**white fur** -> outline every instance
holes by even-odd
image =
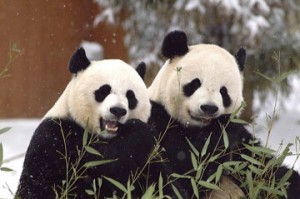
[[[45,118],[52,118],[56,117],[61,118],[72,118],[84,128],[88,119],[90,127],[94,133],[99,133],[100,128],[99,123],[100,118],[104,118],[106,120],[116,120],[110,110],[111,107],[117,106],[126,109],[127,113],[117,121],[124,123],[130,119],[136,118],[146,122],[150,115],[150,109],[151,107],[148,94],[147,89],[142,79],[138,74],[131,66],[120,60],[111,60],[95,61],[86,69],[77,73],[72,79],[61,96],[52,108],[48,112],[45,116]],[[104,101],[100,103],[95,100],[94,91],[98,89],[105,84],[110,85],[112,89],[110,94],[106,97]],[[133,91],[138,101],[136,109],[131,110],[128,107],[128,101],[126,97],[126,92],[130,89]],[[105,135],[105,137],[109,137],[111,135]]]
[[[183,124],[189,124],[199,126],[204,126],[205,124],[200,121],[193,120],[188,113],[188,110],[197,115],[201,115],[200,106],[207,103],[216,105],[219,109],[214,118],[224,114],[232,113],[240,107],[243,100],[242,89],[243,91],[243,81],[242,76],[235,59],[231,54],[224,49],[215,45],[207,44],[198,44],[200,45],[189,46],[189,52],[181,57],[176,57],[171,60],[167,60],[152,83],[148,90],[149,91],[151,100],[155,101],[164,105],[168,113]],[[195,91],[191,97],[185,97],[183,91],[183,86],[196,78],[200,78],[202,84],[200,88]],[[232,102],[230,106],[226,108],[224,107],[220,90],[221,86],[226,86]]]

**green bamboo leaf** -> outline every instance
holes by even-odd
[[[126,190],[127,195],[127,199],[131,199],[132,195],[131,197],[131,193],[134,189],[134,185],[133,187],[130,182],[130,177],[127,182],[127,192]]]
[[[195,181],[192,177],[191,180],[191,182],[194,194],[196,197],[197,198],[199,198],[199,191]]]
[[[198,167],[196,171],[197,171],[196,174],[195,180],[196,178],[197,182],[200,178],[203,170],[203,163],[201,163]]]
[[[199,185],[200,185],[206,188],[214,190],[221,190],[217,185],[204,181],[200,181],[202,180],[198,181]]]
[[[191,152],[191,157],[192,163],[194,170],[196,170],[198,166],[198,164],[195,156],[194,153]]]
[[[15,170],[5,167],[1,167],[0,170],[6,172],[11,172]]]
[[[113,159],[109,160],[105,160],[93,161],[88,162],[83,165],[83,167],[89,168],[102,165],[105,164],[106,164],[119,160],[117,159]]]
[[[83,146],[86,146],[87,144],[88,136],[89,128],[88,130],[89,119],[87,119],[86,125],[84,130],[83,137]]]
[[[218,158],[220,157],[221,153],[217,154],[209,158],[208,162],[213,162]]]
[[[0,134],[2,134],[10,130],[12,128],[10,127],[6,127],[1,129],[0,130]]]
[[[246,160],[252,163],[253,164],[261,166],[263,166],[263,164],[257,160],[247,155],[243,154],[241,154],[241,157]]]
[[[211,134],[210,134],[205,143],[201,151],[201,157],[202,157],[206,154],[208,147],[208,146],[210,142]]]
[[[221,176],[223,172],[223,166],[224,165],[220,164],[217,169],[215,181],[215,183],[218,183],[220,180]]]
[[[264,154],[271,155],[275,153],[275,150],[265,147],[259,146],[253,146],[245,144],[243,145],[249,150],[254,153],[259,154],[263,153]]]
[[[261,172],[264,171],[258,168],[253,165],[249,165],[249,167],[247,168],[251,169],[252,172],[258,175],[264,174]]]
[[[94,192],[91,190],[85,190],[85,192],[89,195],[94,195]]]
[[[209,183],[213,181],[215,179],[216,175],[216,173],[213,173],[213,174],[209,176],[209,178],[205,181],[208,182],[209,182]]]
[[[98,156],[103,157],[103,155],[95,149],[89,146],[84,146],[85,150],[90,153]]]
[[[172,188],[175,193],[177,197],[177,199],[183,199],[183,198],[176,187],[172,184]]]
[[[265,79],[269,81],[274,83],[275,81],[276,83],[276,79],[274,79],[263,74],[257,71],[255,73],[259,75]]]
[[[293,173],[293,170],[291,169],[287,171],[283,177],[282,177],[277,185],[277,189],[283,187],[286,183]]]
[[[192,177],[185,175],[178,174],[176,173],[172,173],[171,176],[175,178],[184,178],[189,179]]]
[[[277,79],[276,77],[276,82],[279,83],[285,79],[291,74],[295,72],[296,71],[287,71],[289,72],[285,72],[281,74]]]
[[[229,141],[227,132],[226,131],[224,127],[222,131],[223,136],[223,140],[225,149],[227,149],[229,145]]]
[[[150,186],[143,195],[141,199],[147,199],[154,198],[155,186],[155,184],[154,184],[150,185]],[[163,197],[158,197],[161,198]]]
[[[159,198],[163,198],[163,179],[161,173],[160,173],[158,185],[159,193]]]
[[[127,193],[127,190],[124,185],[123,185],[119,182],[111,178],[104,176],[102,177],[105,178],[107,180],[112,184],[118,188],[125,193]]]
[[[191,142],[190,142],[188,138],[186,138],[187,141],[193,153],[198,157],[199,157],[199,152],[198,151]]]
[[[241,124],[248,124],[248,122],[244,120],[236,118],[232,118],[231,121],[231,122]]]

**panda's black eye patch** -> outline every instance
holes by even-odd
[[[226,87],[224,85],[222,88],[221,86],[220,93],[222,97],[223,101],[224,108],[225,107],[229,107],[231,104],[231,99],[228,93],[228,91]]]
[[[138,102],[133,91],[132,90],[128,90],[126,93],[126,97],[128,101],[129,110],[130,108],[131,110],[135,108],[136,107]]]
[[[102,85],[99,89],[94,92],[95,98],[97,102],[101,102],[110,94],[111,90],[111,86],[107,84],[103,84],[105,85]]]
[[[195,78],[195,79],[188,83],[189,84],[184,85],[183,90],[185,96],[188,97],[192,95],[199,87],[200,89],[201,83],[201,81],[197,78]]]

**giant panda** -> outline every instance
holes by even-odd
[[[57,197],[56,193],[64,198],[85,198],[96,197],[87,195],[87,190],[92,190],[96,187],[98,198],[110,197],[114,194],[122,194],[119,189],[106,179],[111,178],[126,186],[129,177],[146,163],[148,155],[154,146],[153,129],[146,123],[150,115],[151,106],[147,89],[142,78],[145,73],[145,64],[141,63],[136,70],[124,62],[116,59],[96,61],[89,61],[83,48],[79,48],[72,56],[69,65],[69,69],[72,74],[72,78],[62,94],[55,104],[46,114],[34,133],[26,153],[17,193],[22,199],[53,198]],[[113,161],[104,165],[96,162],[102,160]],[[98,178],[103,180],[100,188],[99,183]],[[65,189],[68,182],[69,188]],[[103,176],[109,177],[104,180]]]
[[[174,186],[183,198],[191,198],[195,197],[190,178],[179,177],[173,174],[196,176],[195,165],[198,169],[201,161],[197,164],[193,164],[198,157],[192,159],[191,153],[195,153],[194,148],[201,154],[208,138],[207,150],[201,160],[207,160],[211,157],[215,157],[214,161],[208,162],[204,169],[199,180],[205,181],[217,171],[219,165],[227,161],[243,161],[241,154],[252,156],[251,152],[245,148],[244,144],[260,146],[258,140],[249,133],[243,124],[230,121],[233,116],[238,116],[243,102],[243,71],[247,52],[242,47],[234,56],[224,49],[216,45],[209,44],[187,45],[187,35],[181,31],[174,31],[165,36],[162,46],[162,54],[168,59],[164,64],[148,89],[152,105],[151,115],[148,123],[154,126],[160,134],[157,139],[160,141],[159,145],[164,151],[150,167],[150,180],[156,183],[159,175],[163,175],[163,181],[170,184],[164,188],[165,192],[174,198],[177,197]],[[214,198],[234,198],[247,197],[245,190],[238,188],[241,184],[231,176],[223,175],[220,186],[224,191],[205,192],[202,186],[197,184],[201,197]],[[300,176],[295,170],[289,181],[291,184],[288,191],[288,198],[297,198],[300,193]],[[283,166],[276,171],[276,178],[279,179],[289,170]],[[227,139],[229,141],[228,146],[224,146]],[[225,131],[228,139],[223,138]],[[156,163],[160,161],[164,163]]]

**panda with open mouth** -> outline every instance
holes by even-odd
[[[116,59],[96,61],[88,60],[83,48],[79,48],[72,56],[69,65],[69,69],[72,74],[72,78],[60,97],[44,117],[34,134],[27,150],[17,193],[22,199],[45,198],[56,198],[55,190],[60,199],[65,193],[64,198],[90,198],[86,191],[96,188],[100,198],[111,197],[115,194],[121,197],[124,193],[115,186],[106,180],[103,176],[111,178],[125,185],[132,174],[144,165],[155,143],[153,129],[146,123],[150,115],[151,106],[147,89],[143,80],[145,72],[145,64],[141,63],[136,69],[122,61]],[[89,167],[85,170],[83,166],[90,162],[102,161],[111,160],[112,162]],[[92,153],[87,151],[87,146],[93,148]],[[100,177],[102,180],[102,184],[95,183]],[[84,140],[86,129],[88,138]],[[68,186],[68,192],[62,192]],[[82,169],[86,172],[80,173]]]

